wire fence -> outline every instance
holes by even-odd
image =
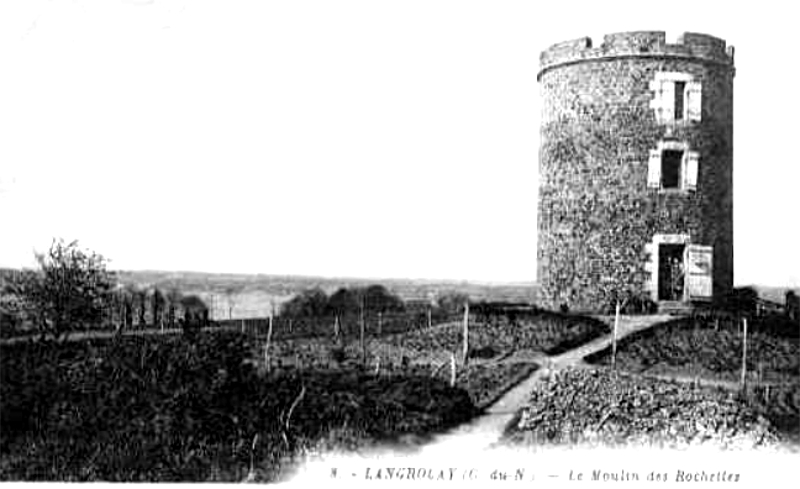
[[[340,337],[344,339],[354,339],[361,336],[362,318],[360,314],[328,315],[312,317],[288,317],[232,319],[215,321],[214,325],[222,329],[236,330],[248,335],[263,339],[270,334],[270,322],[272,327],[271,336],[273,340],[306,338],[313,337]],[[437,325],[463,319],[463,314],[432,311],[420,311],[364,314],[363,319],[364,334],[369,337],[384,336],[428,328]]]

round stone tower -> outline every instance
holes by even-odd
[[[542,99],[538,233],[538,275],[541,305],[591,311],[606,310],[619,300],[631,305],[657,305],[660,310],[684,309],[726,294],[733,286],[733,231],[732,176],[733,142],[733,50],[723,40],[703,34],[685,33],[674,43],[667,43],[665,32],[628,32],[606,35],[601,45],[594,47],[590,37],[559,43],[541,53],[539,77]]]

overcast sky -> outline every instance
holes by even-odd
[[[641,2],[552,2],[545,8],[533,2],[467,1],[315,1],[11,0],[0,3],[0,266],[32,266],[34,249],[45,251],[54,235],[76,240],[111,259],[112,268],[348,276],[465,279],[481,281],[535,281],[539,95],[536,79],[539,53],[556,41],[628,30],[665,30],[672,38],[684,31],[704,32],[723,38],[736,47],[735,110],[735,282],[800,286],[797,135],[794,117],[798,114],[796,17],[790,7],[770,6],[768,2],[729,4],[673,1],[658,11]]]

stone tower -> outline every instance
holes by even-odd
[[[542,97],[538,239],[538,279],[543,306],[593,311],[606,309],[620,299],[639,303],[651,299],[662,310],[688,307],[726,294],[733,286],[733,206],[732,195],[734,51],[723,40],[703,34],[685,33],[674,43],[667,43],[665,32],[626,32],[605,36],[601,45],[594,47],[590,37],[559,43],[541,53],[538,76]]]

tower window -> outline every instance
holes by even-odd
[[[697,187],[699,170],[699,152],[689,150],[689,146],[684,142],[667,142],[661,141],[656,149],[650,149],[647,172],[647,184],[649,188],[664,190],[695,191]]]
[[[654,110],[657,122],[661,124],[688,121],[700,122],[702,115],[702,87],[700,82],[694,79],[692,75],[684,73],[658,72],[649,87],[655,94],[649,106]]]
[[[661,159],[661,186],[666,189],[671,188],[681,188],[681,167],[682,165],[684,152],[679,150],[664,150]]]
[[[684,120],[684,102],[686,85],[686,81],[676,81],[674,87],[674,120]]]

